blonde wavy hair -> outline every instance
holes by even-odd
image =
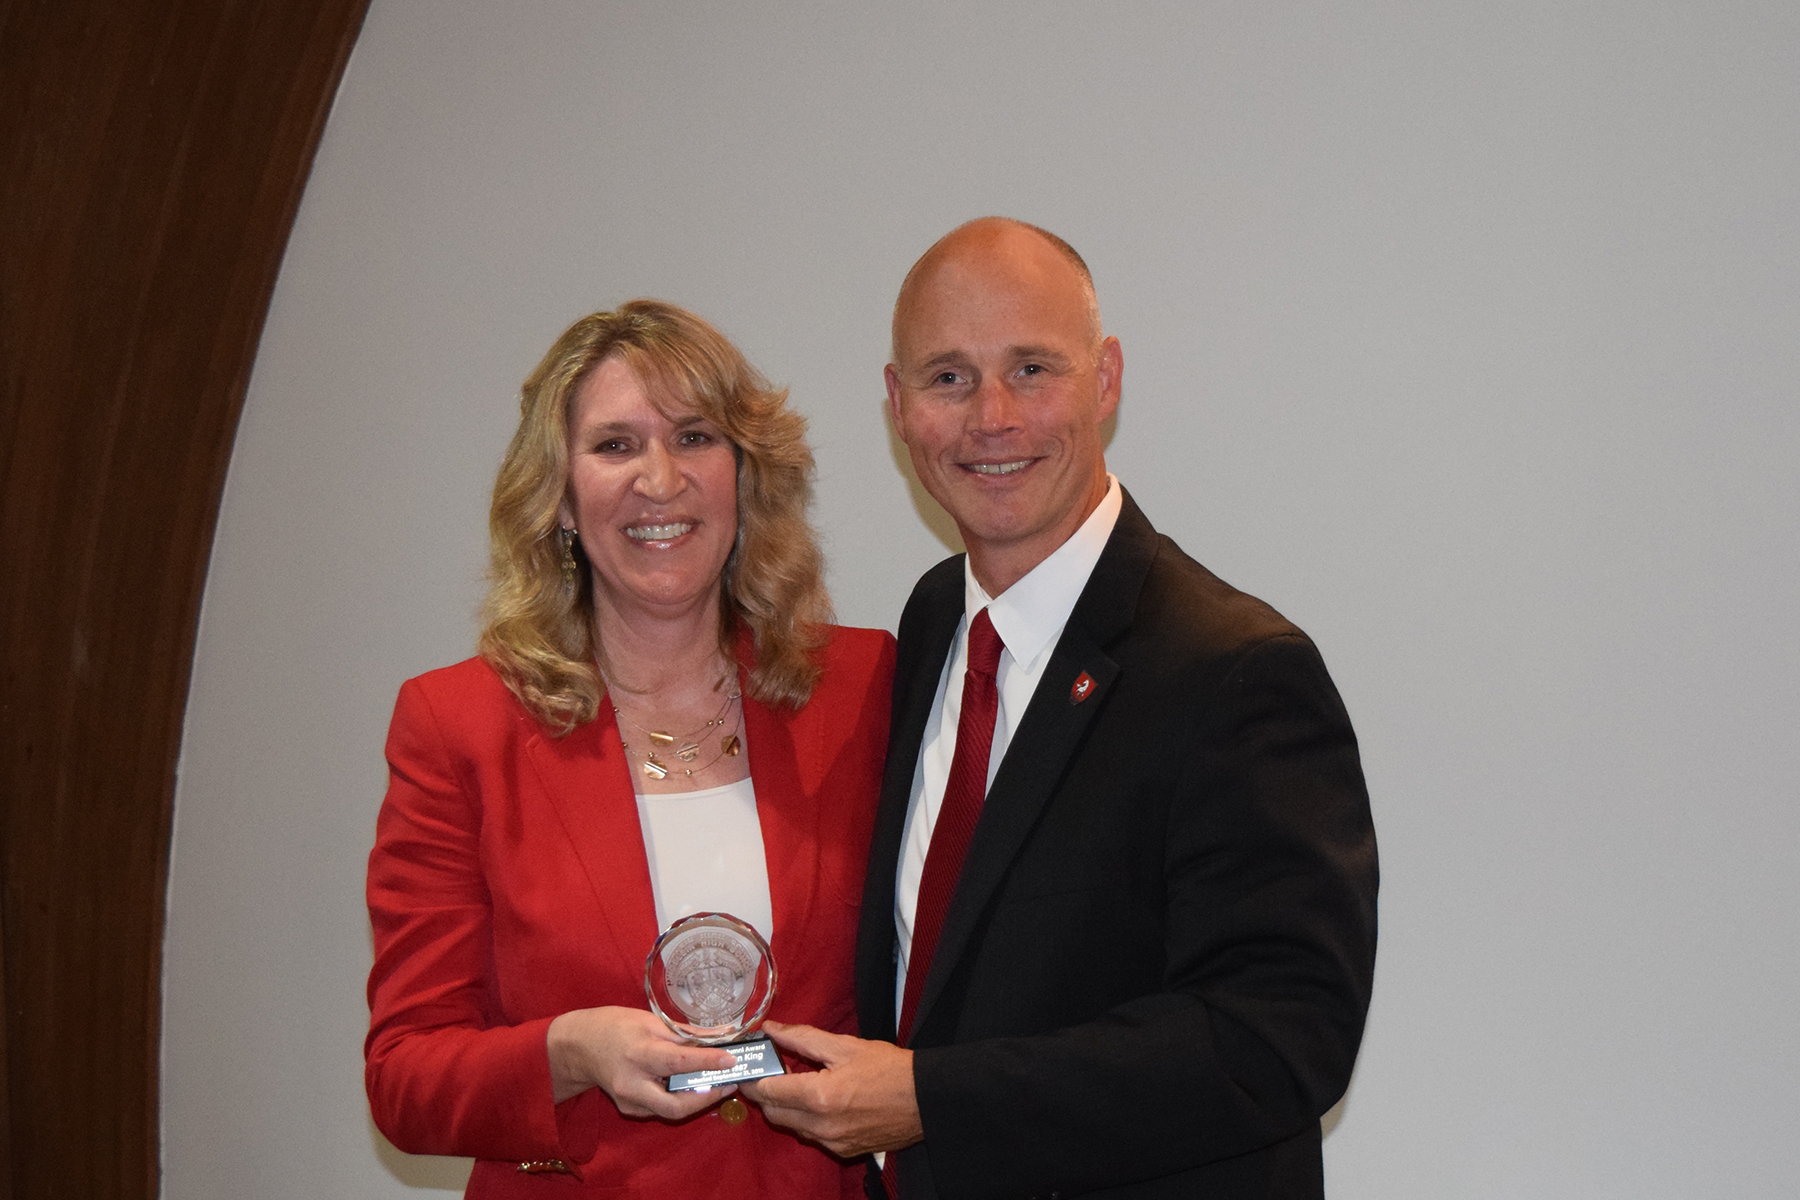
[[[564,581],[558,513],[569,479],[568,427],[573,399],[589,373],[605,360],[618,357],[641,381],[665,416],[695,411],[722,430],[737,452],[738,530],[721,577],[721,652],[735,660],[735,642],[746,629],[756,648],[747,688],[760,701],[795,707],[805,704],[821,672],[816,656],[832,614],[823,582],[823,559],[807,516],[814,469],[804,418],[786,407],[787,391],[775,389],[720,332],[692,313],[658,300],[640,299],[581,318],[562,334],[521,387],[521,418],[495,482],[490,515],[490,583],[477,650],[527,708],[560,736],[595,718],[604,687],[596,666],[592,570],[576,543],[577,578],[572,585]]]

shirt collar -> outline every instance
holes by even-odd
[[[1111,534],[1122,507],[1122,493],[1116,477],[1108,473],[1108,490],[1100,503],[1071,537],[996,599],[989,596],[978,582],[965,558],[965,630],[982,608],[987,607],[991,621],[1014,662],[1029,672],[1035,670],[1039,658],[1049,650],[1067,622]]]

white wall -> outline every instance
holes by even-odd
[[[325,137],[277,289],[233,459],[207,592],[178,788],[165,978],[164,1177],[167,1197],[427,1196],[459,1185],[467,1165],[397,1155],[370,1128],[359,1080],[369,942],[361,880],[384,780],[379,748],[399,681],[470,652],[483,563],[486,496],[525,371],[574,316],[645,292],[687,304],[721,324],[812,418],[832,585],[844,620],[892,627],[911,580],[943,552],[898,472],[879,410],[888,305],[909,261],[960,219],[1002,211],[1057,229],[1087,254],[1129,370],[1111,462],[1159,525],[1222,575],[1278,605],[1320,641],[1363,737],[1386,874],[1376,998],[1357,1078],[1325,1150],[1334,1198],[1790,1196],[1800,1167],[1800,870],[1800,516],[1800,87],[1800,9],[1789,3],[1642,3],[648,4],[375,0]]]

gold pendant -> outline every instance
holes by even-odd
[[[720,1105],[719,1114],[722,1120],[729,1125],[739,1125],[748,1118],[748,1106],[738,1097],[734,1096],[729,1098]]]
[[[666,777],[669,769],[652,754],[644,758],[642,765],[643,774],[647,777],[660,780]]]
[[[678,757],[681,761],[691,763],[697,759],[701,748],[698,743],[689,742],[682,745],[676,752]]]
[[[740,751],[741,745],[738,735],[734,733],[725,737],[721,741],[721,751],[726,756],[737,756]]]
[[[653,745],[666,747],[672,745],[675,740],[674,735],[660,731],[646,731]]]

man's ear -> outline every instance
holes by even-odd
[[[886,392],[888,413],[891,425],[896,436],[905,441],[899,378],[897,366],[891,363],[884,366],[884,381]]]
[[[1099,420],[1103,421],[1113,415],[1121,399],[1123,363],[1121,346],[1117,337],[1108,336],[1101,344],[1098,372],[1101,388]]]

